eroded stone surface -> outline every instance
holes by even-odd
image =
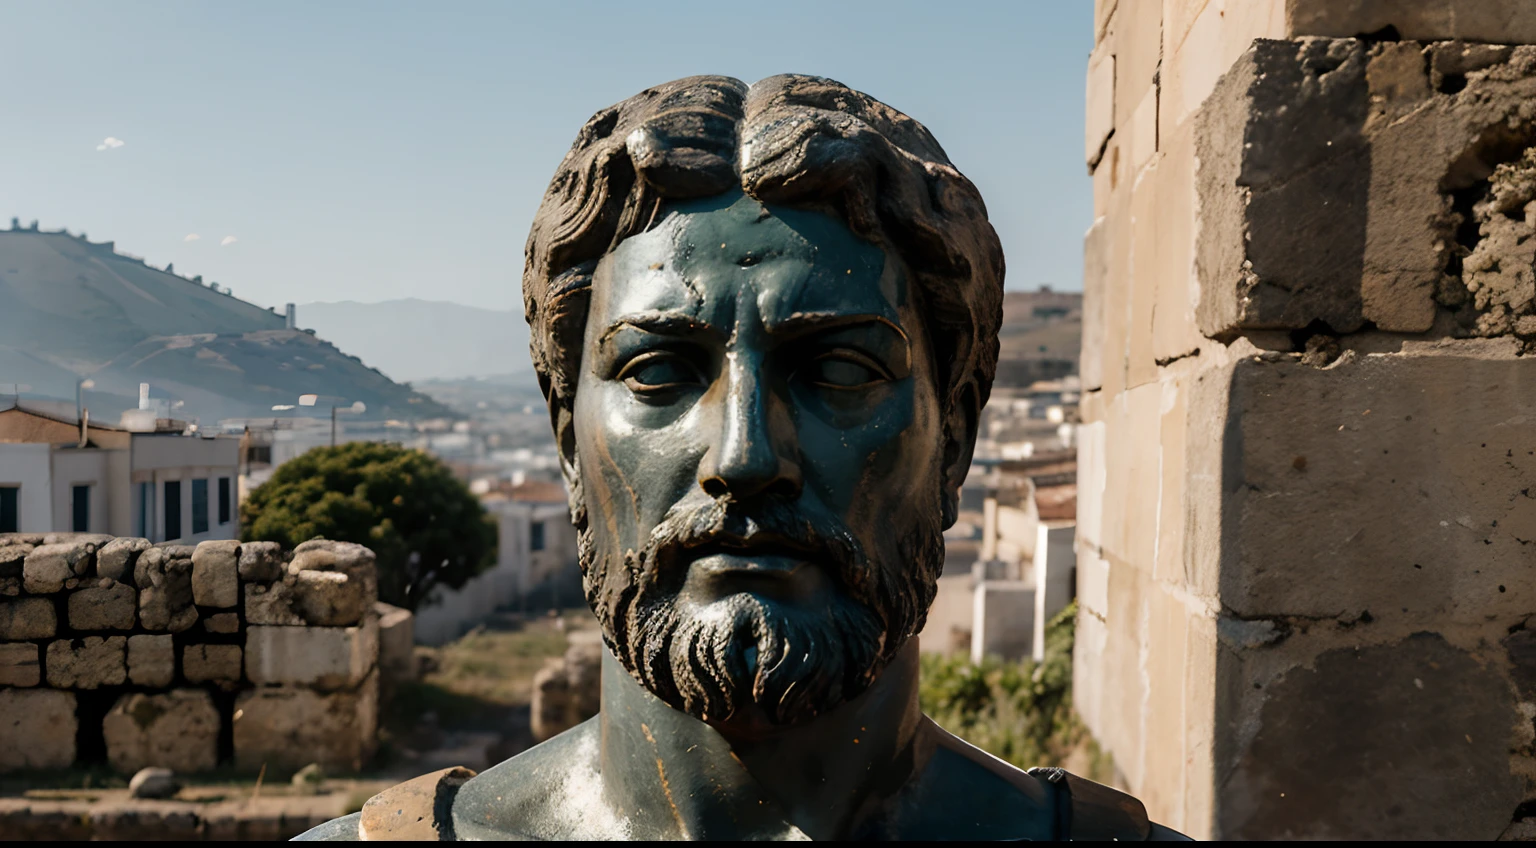
[[[1228,424],[1222,490],[1230,566],[1222,571],[1220,587],[1224,606],[1245,618],[1281,614],[1331,618],[1368,611],[1383,620],[1401,616],[1473,624],[1495,617],[1523,620],[1536,588],[1536,425],[1536,394],[1511,389],[1536,384],[1536,357],[1500,356],[1494,342],[1477,341],[1465,350],[1430,348],[1419,354],[1349,356],[1324,371],[1287,359],[1270,362],[1246,360],[1233,366]]]
[[[239,645],[189,645],[184,648],[182,661],[184,677],[190,682],[197,683],[201,682],[234,683],[240,681],[242,674],[242,653]]]
[[[175,677],[175,655],[173,637],[169,635],[141,635],[129,636],[127,644],[127,659],[128,677],[137,686],[161,687],[169,685]]]
[[[319,626],[343,626],[354,625],[361,621],[373,601],[368,592],[368,585],[361,579],[340,571],[325,571],[303,570],[295,575],[293,589],[296,610],[306,623]]]
[[[89,569],[96,545],[90,543],[62,543],[38,546],[26,555],[23,572],[23,588],[30,594],[48,594],[63,590],[69,580],[84,575]]]
[[[45,666],[49,685],[58,688],[95,689],[102,686],[119,685],[126,681],[126,636],[101,637],[92,636],[70,640],[61,640],[50,643],[47,648]]]
[[[140,621],[145,630],[179,632],[192,626],[198,617],[193,602],[191,581],[192,565],[190,557],[192,549],[186,546],[153,547],[140,554],[136,562],[134,580],[140,591]]]
[[[68,619],[70,627],[76,631],[131,630],[134,626],[137,613],[137,594],[133,587],[110,578],[101,578],[98,586],[78,590],[70,594],[68,600]]]
[[[75,760],[77,727],[76,698],[73,693],[42,689],[0,689],[0,738],[8,741],[0,746],[0,772],[26,768],[35,769],[65,768]],[[14,740],[26,740],[26,744],[14,744]]]
[[[264,762],[271,768],[296,769],[313,762],[330,769],[358,769],[372,754],[377,726],[377,679],[371,675],[356,690],[326,694],[298,687],[266,687],[241,694],[235,703],[239,719],[235,721],[233,733],[236,765],[242,768],[257,768]]]
[[[262,541],[243,543],[240,548],[238,568],[240,578],[245,581],[258,582],[270,582],[282,577],[286,564],[281,546],[277,542]]]
[[[260,684],[303,684],[326,688],[346,687],[358,683],[372,670],[377,657],[377,639],[376,628],[371,622],[363,626],[344,628],[253,626],[246,628],[246,675],[252,682]]]
[[[246,622],[250,625],[266,625],[299,626],[305,624],[304,619],[294,610],[295,600],[292,586],[286,581],[281,580],[266,586],[255,584],[248,584],[246,588],[245,603]]]
[[[213,614],[204,619],[204,627],[209,633],[230,634],[237,633],[239,628],[239,617],[235,612]]]
[[[22,578],[25,556],[33,550],[33,545],[20,542],[8,541],[10,542],[0,542],[0,579],[11,578]]]
[[[151,543],[147,539],[132,537],[120,537],[104,544],[97,552],[97,575],[126,583],[134,582],[134,564],[139,554],[151,547]]]
[[[1263,699],[1256,737],[1241,755],[1225,795],[1219,832],[1229,839],[1494,839],[1504,831],[1524,792],[1524,780],[1509,771],[1509,753],[1522,720],[1508,685],[1489,667],[1426,632],[1389,645],[1361,649],[1341,648],[1322,653],[1310,668],[1297,668],[1252,697]]]
[[[147,767],[161,767],[184,773],[212,769],[217,763],[217,742],[220,726],[219,714],[208,693],[200,690],[183,689],[161,694],[133,693],[121,697],[104,719],[103,726],[109,764],[119,772],[132,773]]]
[[[13,641],[48,638],[55,635],[57,628],[57,617],[53,602],[46,598],[22,598],[0,599],[0,640]]]
[[[38,645],[30,643],[2,643],[0,647],[0,686],[30,687],[38,685],[41,678],[40,654],[41,650]]]
[[[1460,309],[1456,294],[1474,285],[1475,312],[1464,321],[1485,335],[1521,332],[1528,286],[1516,268],[1531,266],[1530,246],[1518,238],[1525,231],[1522,153],[1536,138],[1536,47],[1496,48],[1319,38],[1296,41],[1259,40],[1222,79],[1195,121],[1201,226],[1196,259],[1200,285],[1199,325],[1207,336],[1224,337],[1243,330],[1301,330],[1318,321],[1343,334],[1371,325],[1383,331],[1429,332],[1440,309]],[[1495,216],[1457,209],[1464,191],[1477,195],[1490,176],[1510,209]],[[1457,242],[1468,213],[1472,232],[1484,228],[1475,245]],[[1468,260],[1466,281],[1461,279],[1463,255]]]
[[[229,608],[237,605],[239,598],[239,583],[238,568],[240,544],[237,540],[218,540],[199,543],[192,557],[192,590],[195,603],[203,607]]]

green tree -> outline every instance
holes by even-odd
[[[314,448],[280,466],[268,481],[251,492],[239,511],[243,541],[275,541],[289,547],[317,537],[367,545],[377,556],[380,601],[415,610],[435,586],[458,587],[494,563],[498,530],[478,501],[440,461],[420,451],[378,443],[354,442],[339,446]]]

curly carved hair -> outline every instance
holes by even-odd
[[[1003,252],[976,187],[953,166],[934,137],[918,122],[871,97],[832,80],[806,75],[775,75],[751,86],[723,76],[694,76],[654,87],[594,115],[583,127],[553,177],[534,220],[526,248],[523,289],[532,358],[563,451],[573,446],[570,425],[592,277],[598,261],[625,239],[658,224],[665,202],[720,195],[735,187],[763,202],[817,209],[844,220],[855,234],[897,252],[913,274],[944,388],[939,394],[946,412],[959,402],[985,405],[996,369],[1004,269]],[[573,491],[574,520],[585,523],[579,493]]]

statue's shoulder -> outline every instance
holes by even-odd
[[[594,719],[532,748],[478,775],[467,768],[452,768],[429,773],[386,789],[367,801],[360,812],[329,821],[297,837],[295,841],[435,841],[469,839],[538,839],[567,838],[580,829],[581,816],[567,814],[586,782],[591,793],[599,791],[595,776],[598,727]]]
[[[1186,837],[1150,821],[1143,805],[1133,796],[1058,769],[1020,769],[968,743],[927,720],[926,735],[932,746],[928,764],[907,794],[917,815],[907,816],[901,829],[916,837],[928,832],[931,838],[951,839],[966,836],[982,839],[1161,841]],[[944,810],[952,812],[937,821],[924,821],[923,811]]]

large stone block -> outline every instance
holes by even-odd
[[[1278,615],[1354,619],[1367,612],[1375,619],[1480,624],[1492,620],[1523,622],[1536,591],[1536,396],[1525,388],[1536,384],[1536,358],[1515,356],[1510,341],[1483,340],[1409,347],[1409,353],[1347,355],[1323,370],[1283,357],[1277,361],[1241,360],[1230,369],[1230,407],[1224,440],[1204,449],[1222,454],[1222,522],[1203,526],[1202,533],[1220,535],[1221,601],[1232,614],[1246,618]],[[1210,413],[1191,407],[1191,420]]]
[[[280,578],[285,571],[286,561],[281,545],[274,541],[244,542],[240,547],[238,568],[240,579],[250,582],[271,582]]]
[[[102,686],[120,685],[126,681],[126,636],[101,637],[93,636],[77,639],[55,641],[48,645],[46,655],[46,672],[49,685],[58,688],[95,689]]]
[[[1450,645],[1437,633],[1420,633],[1392,643],[1361,648],[1348,645],[1323,652],[1312,661],[1259,688],[1241,684],[1227,697],[1251,701],[1252,711],[1230,702],[1222,705],[1227,714],[1252,714],[1250,732],[1230,735],[1228,745],[1236,748],[1232,775],[1220,789],[1218,834],[1226,839],[1401,839],[1494,840],[1504,831],[1527,792],[1525,777],[1511,768],[1511,751],[1529,745],[1530,727],[1508,683],[1481,657]],[[1222,672],[1242,676],[1241,659],[1233,659]]]
[[[192,557],[193,564],[191,582],[194,601],[199,606],[219,608],[233,608],[239,603],[239,579],[238,570],[240,543],[236,540],[203,541],[198,544]]]
[[[1443,0],[1408,2],[1401,0],[1287,0],[1287,34],[1292,37],[1323,36],[1342,38],[1391,30],[1396,38],[1413,41],[1461,41],[1519,44],[1536,42],[1536,7],[1526,0]]]
[[[192,626],[197,621],[197,612],[193,605],[191,578],[193,567],[191,560],[192,548],[188,546],[153,547],[141,553],[136,561],[134,579],[140,591],[140,621],[145,630],[179,632]]]
[[[1207,99],[1221,77],[1257,38],[1282,38],[1285,31],[1284,8],[1286,0],[1163,0],[1165,22],[1162,66],[1160,70],[1161,96],[1159,111],[1160,135],[1171,136]]]
[[[237,697],[233,733],[235,764],[241,768],[254,770],[264,764],[270,769],[296,769],[314,761],[327,769],[354,770],[361,768],[373,754],[377,729],[377,676],[370,676],[354,690],[324,694],[310,689],[285,686],[255,689]]]
[[[1108,45],[1100,45],[1091,55],[1088,66],[1086,102],[1085,159],[1091,171],[1099,165],[1106,141],[1114,130],[1114,105],[1115,59],[1112,48]]]
[[[40,681],[41,666],[39,662],[40,646],[29,643],[0,643],[0,686],[29,687],[36,686]]]
[[[376,600],[377,584],[374,553],[366,547],[357,544],[316,539],[297,545],[286,572],[292,577],[295,600],[294,608],[308,624],[323,626],[345,626],[359,623]]]
[[[251,682],[261,684],[301,684],[327,688],[340,688],[357,684],[375,667],[378,653],[376,625],[371,621],[362,626],[345,628],[248,626],[246,638],[246,676]]]
[[[134,635],[127,639],[127,663],[128,677],[137,686],[162,687],[169,685],[175,677],[175,652],[172,635]]]
[[[57,630],[57,617],[53,602],[46,598],[0,599],[0,640],[13,641],[48,638],[54,636]]]
[[[134,567],[137,557],[144,551],[150,548],[151,544],[147,539],[132,537],[119,537],[103,545],[96,553],[97,576],[132,584],[134,577]]]
[[[133,587],[109,578],[100,578],[97,586],[78,590],[70,594],[68,600],[68,625],[75,631],[133,630],[137,611],[137,595]]]
[[[61,591],[71,582],[88,573],[96,547],[93,542],[40,545],[26,555],[23,570],[23,587],[29,594],[48,594]]]
[[[1133,112],[1153,87],[1160,61],[1162,34],[1161,30],[1163,2],[1130,2],[1117,9],[1112,27],[1115,58],[1115,86],[1114,125],[1118,133],[1131,126]]]
[[[160,694],[134,693],[120,697],[102,722],[109,764],[121,773],[132,773],[147,767],[168,768],[175,772],[186,773],[209,770],[217,765],[218,738],[220,730],[220,716],[208,693],[200,690],[182,689]]]
[[[0,741],[0,772],[22,769],[56,769],[69,767],[75,759],[77,730],[76,699],[73,693],[41,689],[0,689]]]
[[[293,578],[287,578],[267,585],[256,583],[247,584],[245,595],[245,616],[248,625],[301,626],[306,622],[295,610],[295,594],[292,586]]]
[[[17,541],[5,541],[0,543],[0,579],[20,579],[23,574],[25,556],[33,550],[33,545]]]
[[[378,630],[380,682],[381,692],[385,698],[402,684],[415,680],[416,670],[414,627],[414,615],[411,611],[380,602],[375,604],[375,610]]]
[[[229,612],[215,614],[207,617],[204,621],[204,627],[209,633],[230,634],[238,633],[239,627],[239,617],[237,613]]]
[[[242,653],[239,645],[189,645],[184,648],[182,663],[184,677],[190,682],[236,683],[242,678],[241,670]]]
[[[1520,170],[1536,97],[1536,54],[1533,50],[1309,38],[1300,42],[1258,40],[1221,81],[1197,119],[1196,134],[1201,225],[1197,264],[1200,282],[1199,322],[1207,335],[1222,337],[1244,330],[1303,329],[1320,321],[1336,332],[1352,332],[1370,323],[1382,331],[1429,331],[1440,309],[1455,310],[1457,320],[1484,336],[1510,333],[1526,315],[1536,324],[1536,307],[1517,285],[1479,279],[1480,269],[1530,260],[1525,238],[1509,238],[1501,229],[1533,228],[1478,212],[1505,203],[1523,207]]]
[[[1090,391],[1099,389],[1103,383],[1105,318],[1108,268],[1107,234],[1109,230],[1104,219],[1100,218],[1094,222],[1084,238],[1084,283],[1080,375],[1084,389]]]
[[[298,612],[307,624],[322,626],[341,626],[354,625],[360,622],[374,601],[365,581],[342,572],[305,570],[295,575],[293,588]]]

